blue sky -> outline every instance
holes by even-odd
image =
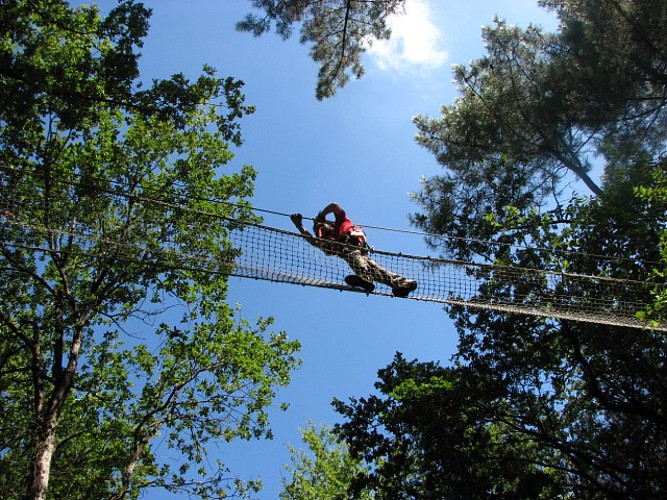
[[[259,38],[235,31],[234,24],[252,9],[249,0],[151,0],[144,3],[153,9],[151,28],[142,52],[141,67],[143,78],[164,78],[181,71],[194,80],[205,63],[216,68],[220,76],[232,76],[245,82],[246,103],[257,106],[256,114],[241,120],[244,141],[229,169],[250,163],[258,172],[253,206],[283,213],[301,212],[310,218],[331,201],[340,202],[354,222],[364,225],[409,230],[408,214],[419,210],[409,199],[408,192],[419,190],[419,178],[440,172],[434,157],[415,143],[411,118],[417,114],[437,115],[442,104],[451,104],[457,93],[452,81],[451,64],[465,63],[484,54],[480,27],[492,23],[494,15],[524,27],[530,22],[553,29],[556,18],[538,7],[536,0],[407,0],[407,15],[394,24],[395,39],[388,45],[377,46],[365,57],[366,75],[360,80],[351,82],[332,99],[320,102],[313,97],[318,66],[308,57],[308,47],[298,44],[298,35],[285,43],[272,33]],[[288,411],[272,411],[273,441],[225,443],[212,450],[211,462],[217,457],[230,466],[234,475],[245,479],[261,477],[265,487],[258,498],[277,499],[284,464],[289,463],[288,443],[301,448],[299,428],[311,420],[317,424],[332,424],[338,420],[330,405],[332,398],[364,397],[372,391],[378,369],[385,367],[398,350],[408,359],[447,362],[456,349],[455,329],[440,305],[415,301],[234,278],[230,282],[229,303],[239,303],[244,317],[252,322],[258,317],[274,316],[274,331],[284,330],[302,343],[302,367],[294,373],[291,386],[279,392],[276,407],[283,401],[291,403]],[[370,229],[366,232],[374,248],[426,256],[430,252],[420,236]],[[270,215],[264,217],[267,225],[291,230],[289,218]],[[166,498],[162,493],[143,498]]]

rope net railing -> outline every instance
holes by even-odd
[[[648,327],[637,315],[651,306],[653,295],[664,290],[665,284],[480,263],[403,254],[370,249],[369,255],[379,266],[417,281],[418,287],[409,295],[408,299],[503,312],[638,328]],[[327,255],[312,245],[300,234],[263,225],[215,217],[210,223],[228,224],[227,237],[234,249],[224,262],[213,260],[205,254],[192,252],[167,242],[158,249],[101,237],[89,229],[73,227],[58,229],[42,226],[20,216],[21,208],[15,205],[4,208],[12,217],[0,217],[3,225],[17,226],[34,234],[65,235],[79,239],[81,252],[93,252],[94,244],[115,247],[121,259],[130,260],[149,254],[162,260],[164,265],[260,280],[366,293],[359,289],[349,287],[343,279],[353,272],[344,260],[334,255]],[[4,245],[53,252],[52,248],[18,242],[3,241]],[[392,296],[392,288],[377,282],[373,295]],[[652,324],[652,328],[667,332],[667,324]]]

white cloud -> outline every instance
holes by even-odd
[[[375,59],[380,70],[390,70],[401,72],[411,69],[432,69],[441,66],[447,58],[447,53],[438,47],[440,40],[440,30],[431,22],[431,12],[428,0],[405,0],[405,12],[389,16],[387,21],[392,31],[391,40],[374,40],[367,52]]]

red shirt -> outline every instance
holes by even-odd
[[[335,239],[338,241],[343,241],[350,244],[357,245],[361,247],[367,247],[366,236],[362,228],[353,224],[349,218],[347,218],[345,211],[341,209],[335,219],[334,228]]]
[[[347,218],[345,211],[341,210],[339,214],[336,217],[334,224],[335,239],[338,240],[346,234],[352,231],[354,227],[354,225],[349,218]]]

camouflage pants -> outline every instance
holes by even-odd
[[[365,249],[351,247],[344,250],[341,256],[353,270],[356,275],[371,282],[378,282],[386,285],[392,288],[401,284],[407,280],[404,277],[385,269],[380,266],[367,255]]]

